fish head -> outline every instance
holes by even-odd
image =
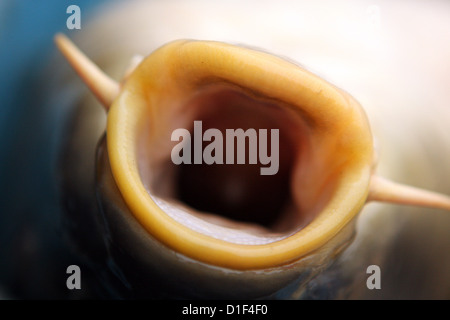
[[[420,199],[413,204],[449,206],[447,198],[394,184],[376,176],[376,156],[370,124],[362,107],[351,95],[298,65],[262,51],[213,41],[178,40],[162,46],[131,67],[120,84],[112,81],[75,49],[66,37],[58,36],[57,43],[107,111],[106,134],[99,144],[97,155],[97,197],[106,226],[107,240],[113,268],[124,285],[140,296],[147,296],[156,290],[167,290],[174,296],[254,298],[269,296],[296,282],[297,293],[351,243],[355,233],[355,220],[367,201],[390,201],[408,204],[414,199]],[[173,135],[179,128],[189,135],[190,145],[181,145],[184,157],[187,153],[204,155],[205,136],[196,123],[206,130],[226,137],[227,130],[278,130],[278,146],[267,147],[266,154],[278,152],[278,169],[274,174],[262,175],[262,167],[243,163],[191,163],[174,163],[174,151],[178,144]],[[199,140],[199,149],[192,145]]]

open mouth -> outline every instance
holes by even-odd
[[[131,212],[155,238],[187,256],[217,265],[239,268],[256,268],[284,264],[322,246],[337,234],[354,216],[365,202],[372,166],[372,139],[364,114],[357,103],[348,95],[307,71],[276,57],[260,52],[218,43],[179,41],[161,48],[145,59],[127,79],[121,93],[109,109],[107,131],[108,150],[113,175]],[[248,152],[241,163],[202,164],[195,161],[175,164],[172,157],[175,149],[183,159],[188,152],[194,158],[199,157],[214,141],[197,137],[213,129],[225,138],[229,130],[277,131],[278,147],[274,149],[271,133],[267,135],[266,156],[278,152],[275,165],[264,162],[251,163],[250,138],[246,140]],[[180,140],[173,140],[173,133],[182,128],[195,144],[179,148]],[[222,150],[226,159],[230,151],[237,153],[237,148]],[[267,175],[259,174],[265,169],[273,172]],[[202,131],[197,133],[196,124],[201,124]],[[257,153],[261,161],[260,146],[258,142]]]
[[[283,239],[296,232],[309,223],[322,208],[331,195],[332,183],[328,176],[333,175],[324,164],[322,168],[316,169],[317,181],[328,181],[326,188],[313,192],[318,196],[312,201],[305,203],[302,198],[302,190],[313,190],[320,184],[308,185],[301,177],[301,172],[306,170],[312,154],[309,136],[310,123],[290,106],[284,103],[231,84],[222,82],[214,82],[199,87],[188,96],[176,101],[171,100],[165,105],[159,107],[161,114],[157,115],[158,127],[166,129],[159,131],[152,130],[152,123],[146,124],[140,144],[141,151],[138,165],[143,183],[154,200],[171,218],[193,230],[214,238],[238,244],[266,244]],[[253,149],[250,145],[258,141],[245,136],[245,163],[236,163],[238,148],[234,142],[234,163],[202,163],[174,164],[170,156],[175,144],[171,139],[171,134],[176,127],[186,128],[190,133],[190,142],[187,146],[193,160],[196,152],[202,153],[211,142],[201,142],[201,148],[194,146],[193,140],[202,138],[195,137],[194,121],[201,121],[203,133],[210,129],[220,130],[223,137],[227,137],[227,130],[252,130],[257,134],[261,129],[267,132],[278,131],[278,148],[271,150],[273,136],[267,140],[267,152],[277,164],[277,171],[270,175],[261,175],[261,167],[268,166],[261,163],[250,163],[250,152],[257,153],[262,148],[260,140]],[[223,148],[223,159],[228,159],[225,144],[231,144],[228,139],[218,146]]]

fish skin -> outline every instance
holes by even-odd
[[[235,270],[214,266],[191,259],[170,249],[155,239],[136,221],[121,197],[111,173],[104,138],[98,147],[97,162],[97,193],[102,214],[106,225],[105,240],[110,255],[108,261],[112,261],[120,272],[122,281],[127,289],[125,296],[153,298],[158,297],[209,299],[256,299],[274,297],[276,292],[282,290],[288,291],[292,290],[289,284],[296,280],[296,291],[305,286],[308,278],[303,274],[316,275],[328,265],[329,256],[335,256],[344,249],[353,233],[352,225],[347,226],[333,241],[345,244],[336,249],[332,246],[328,246],[310,255],[309,259],[302,259],[284,266],[255,270]]]

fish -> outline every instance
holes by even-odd
[[[368,202],[388,202],[450,210],[450,197],[394,182],[377,174],[378,157],[369,120],[362,107],[351,95],[298,65],[262,51],[215,41],[183,40],[172,42],[157,49],[145,58],[132,61],[122,80],[116,82],[105,74],[63,35],[57,35],[55,40],[59,48],[105,109],[107,113],[106,137],[102,138],[97,151],[96,191],[107,240],[105,254],[113,265],[124,287],[136,297],[153,297],[155,291],[171,296],[251,299],[280,296],[287,298],[302,297],[309,286],[345,251],[355,238],[357,216]],[[281,159],[283,167],[290,166],[287,175],[290,208],[281,210],[275,224],[261,227],[250,220],[243,223],[226,217],[188,207],[176,198],[176,188],[188,188],[177,193],[199,194],[200,202],[209,189],[218,188],[207,195],[220,204],[217,209],[232,200],[221,188],[231,177],[239,175],[243,181],[255,179],[248,168],[225,171],[222,176],[218,170],[198,166],[190,173],[173,167],[168,159],[172,148],[170,133],[179,126],[186,126],[195,119],[201,118],[211,127],[248,121],[255,126],[262,125],[253,119],[258,112],[266,125],[270,118],[285,137],[282,141],[286,154]],[[267,203],[257,209],[260,213],[275,197],[277,189],[284,187],[280,181],[266,182],[252,185],[247,181],[242,198],[249,200],[246,189],[275,187],[266,192]],[[230,106],[231,120],[226,116],[227,104],[240,106],[237,110]],[[184,174],[188,176],[185,182],[176,179]],[[219,111],[211,111],[215,102]],[[247,215],[247,207],[240,215]],[[239,181],[232,186],[238,189]]]
[[[448,198],[450,169],[442,159],[449,157],[448,122],[445,58],[450,49],[439,40],[445,32],[447,4],[405,6],[404,1],[393,5],[379,0],[376,5],[353,1],[335,2],[260,3],[228,4],[195,0],[158,2],[132,1],[104,6],[72,39],[86,54],[82,53],[68,38],[58,34],[54,40],[92,93],[84,92],[81,83],[57,56],[54,64],[61,67],[55,87],[51,87],[50,96],[58,89],[72,97],[70,113],[61,136],[57,185],[63,208],[61,229],[82,270],[83,288],[74,298],[93,297],[112,298],[283,299],[448,298],[449,234]],[[169,155],[176,143],[170,139],[170,133],[182,127],[193,133],[194,121],[200,117],[205,129],[219,128],[222,132],[231,127],[279,129],[280,135],[280,170],[276,175],[263,177],[251,165],[173,166]],[[129,106],[143,106],[141,98],[180,101],[195,94],[190,108],[175,110],[156,104],[144,116]],[[203,95],[229,111],[208,114],[201,104]],[[369,288],[370,266],[380,266],[381,288]],[[252,201],[236,215],[232,200],[238,198]],[[134,143],[141,138],[135,129],[145,132],[138,149]],[[214,100],[241,104],[239,109]],[[125,119],[139,125],[125,128]],[[425,27],[415,21],[427,20]],[[228,182],[235,188],[224,189]],[[241,193],[232,192],[241,186]]]

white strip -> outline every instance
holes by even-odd
[[[152,195],[152,197],[156,204],[172,218],[176,221],[192,230],[210,237],[232,243],[246,245],[260,245],[272,243],[286,238],[286,235],[280,236],[261,236],[250,234],[244,231],[213,224],[197,217],[187,212],[178,206],[167,202],[166,201]]]

